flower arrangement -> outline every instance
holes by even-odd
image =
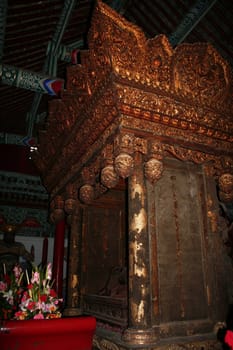
[[[20,302],[21,296],[23,289],[23,273],[22,269],[19,265],[15,265],[12,272],[8,274],[4,265],[4,271],[3,278],[0,282],[0,319],[10,319],[14,317],[14,315],[18,308]]]
[[[63,300],[57,296],[57,294],[53,288],[52,273],[52,266],[49,262],[45,268],[40,268],[35,265],[32,269],[31,276],[29,279],[28,271],[23,272],[22,270],[14,268],[11,283],[6,285],[7,274],[5,274],[3,281],[0,282],[1,310],[9,309],[10,311],[6,316],[5,312],[3,318],[19,320],[36,319],[41,319],[60,318],[61,316],[60,308]],[[24,274],[26,282],[22,283]]]

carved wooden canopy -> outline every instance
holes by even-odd
[[[140,29],[127,21],[102,2],[98,0],[93,16],[88,38],[89,50],[81,52],[81,64],[70,66],[67,72],[67,86],[60,99],[51,102],[46,130],[40,132],[38,150],[35,156],[35,161],[41,173],[45,185],[53,198],[52,208],[62,209],[66,200],[76,200],[78,192],[82,201],[88,202],[110,188],[116,185],[119,179],[129,176],[134,165],[134,152],[143,153],[145,168],[145,174],[152,183],[161,176],[163,167],[162,158],[171,156],[205,165],[213,176],[219,177],[223,197],[227,200],[233,200],[233,177],[232,173],[233,161],[233,128],[232,111],[233,81],[229,66],[212,46],[206,43],[182,44],[173,49],[164,34],[148,40]]]

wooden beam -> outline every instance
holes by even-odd
[[[5,33],[6,21],[7,15],[8,1],[6,0],[0,0],[0,63],[2,60],[4,47],[5,37]]]
[[[215,4],[216,0],[198,0],[195,4],[190,10],[179,25],[175,31],[169,36],[169,40],[171,44],[173,47],[177,45],[183,41],[188,35],[196,26],[199,22],[206,14],[212,7]]]

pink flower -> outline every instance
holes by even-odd
[[[51,280],[52,278],[52,264],[50,263],[48,263],[46,273],[46,279]]]
[[[0,290],[1,292],[6,290],[7,288],[7,284],[2,281],[0,281]]]
[[[34,319],[44,319],[44,315],[41,313],[36,314],[33,318]]]
[[[19,320],[32,319],[43,319],[57,317],[55,318],[61,317],[61,313],[58,310],[63,299],[59,299],[55,290],[51,288],[50,283],[52,280],[52,264],[49,262],[45,271],[37,267],[33,271],[29,279],[27,269],[25,273],[26,275],[27,286],[25,288],[21,283],[23,273],[20,266],[16,265],[13,270],[13,278],[12,282],[8,275],[4,274],[4,280],[0,282],[0,291],[10,306],[11,308],[11,314],[14,314],[14,319]],[[16,297],[17,306],[14,303],[14,297]],[[12,283],[14,288],[12,290],[11,288]]]
[[[31,283],[35,283],[39,284],[40,280],[40,276],[39,272],[35,271],[37,272],[33,272],[32,275]]]
[[[233,348],[233,332],[229,330],[227,330],[226,334],[224,339],[225,343],[229,345],[232,350]]]
[[[21,275],[22,271],[22,269],[19,265],[15,265],[13,269],[14,274],[16,279],[19,279]]]

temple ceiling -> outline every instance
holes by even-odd
[[[1,74],[0,97],[0,133],[2,143],[15,143],[29,146],[36,142],[38,129],[46,124],[48,113],[48,102],[60,97],[60,92],[66,92],[67,77],[66,70],[71,65],[76,65],[82,52],[89,48],[87,38],[92,18],[95,1],[91,0],[78,1],[72,0],[62,1],[58,0],[37,2],[3,0],[0,5],[0,24],[1,28],[0,47],[1,63],[0,68]],[[145,0],[141,1],[131,0],[107,0],[103,1],[132,24],[138,26],[145,37],[151,39],[161,34],[165,35],[173,50],[181,43],[208,42],[217,50],[223,59],[228,61],[232,68],[232,23],[233,9],[229,0],[218,1],[214,0],[203,1],[199,0],[180,1],[178,6],[176,1]],[[135,57],[135,64],[139,63],[139,59]]]

